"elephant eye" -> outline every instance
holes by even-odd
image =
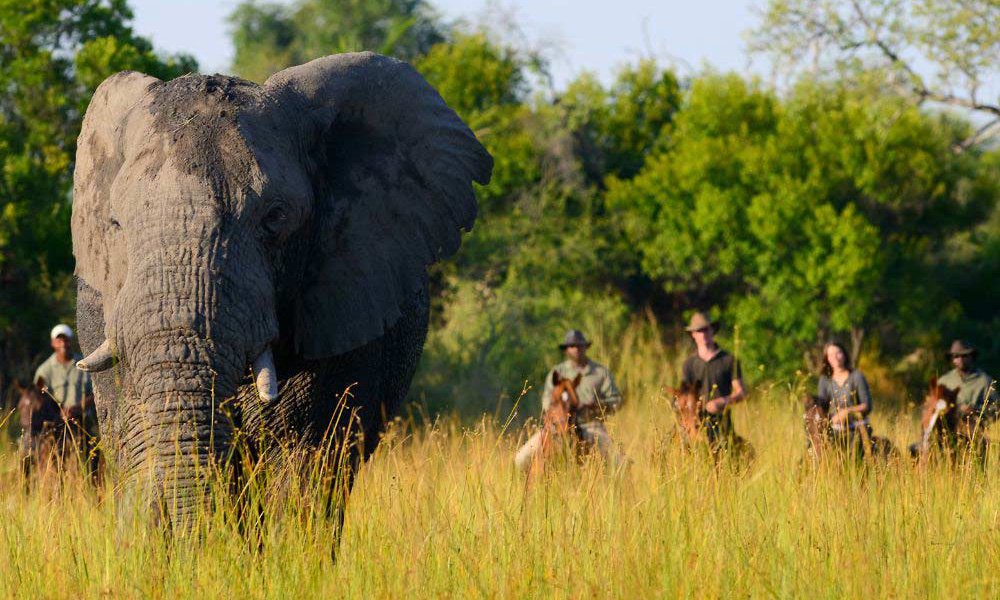
[[[109,223],[112,230],[117,231],[121,229],[121,225],[117,218],[113,217],[111,217]]]
[[[261,224],[262,228],[266,235],[273,238],[279,236],[283,231],[288,218],[286,210],[281,206],[274,206],[268,210]]]

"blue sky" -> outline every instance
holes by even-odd
[[[558,87],[583,70],[592,70],[606,79],[617,65],[650,54],[673,63],[683,73],[689,68],[698,69],[706,63],[723,70],[766,72],[766,64],[760,58],[750,63],[742,33],[758,21],[754,10],[764,5],[763,0],[557,0],[430,0],[447,19],[463,19],[475,23],[494,20],[497,14],[511,14],[531,44],[551,49],[553,76]],[[130,0],[136,16],[135,27],[138,32],[151,38],[157,49],[169,52],[187,51],[197,58],[204,72],[228,72],[232,54],[225,18],[239,4],[238,0]]]

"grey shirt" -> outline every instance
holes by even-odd
[[[867,406],[863,412],[864,420],[850,420],[850,428],[855,428],[862,424],[868,425],[868,416],[872,409],[872,399],[869,386],[864,376],[860,370],[855,369],[851,371],[843,385],[839,385],[833,378],[824,375],[819,378],[817,396],[822,400],[829,403],[829,413],[830,417],[841,409],[862,405]]]

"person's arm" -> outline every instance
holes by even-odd
[[[706,403],[706,409],[709,413],[714,414],[720,413],[727,407],[738,403],[742,401],[746,398],[746,392],[742,380],[741,366],[736,360],[733,371],[733,378],[731,381],[731,393],[727,396],[722,396]]]
[[[1000,409],[1000,392],[997,388],[1000,384],[994,379],[990,379],[983,390],[982,395],[982,399],[978,402],[976,407],[971,407],[961,406],[960,409],[966,409],[962,417],[969,418],[973,417],[980,418],[989,423],[997,419],[998,413]]]
[[[818,399],[825,403],[829,403],[831,399],[828,380],[825,375],[821,375],[818,380],[817,387],[817,391],[816,395]]]
[[[725,397],[726,405],[732,405],[743,401],[746,397],[746,392],[741,378],[732,380],[732,392],[729,396]]]
[[[34,377],[34,382],[36,386],[40,389],[47,387],[48,383],[48,375],[45,368],[44,364],[38,367],[35,372]]]
[[[603,412],[609,414],[618,410],[624,402],[620,391],[616,385],[609,371],[606,371],[598,391],[598,402],[599,406]]]

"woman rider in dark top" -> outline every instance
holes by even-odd
[[[857,432],[862,426],[870,440],[871,430],[868,416],[872,409],[872,400],[868,383],[860,370],[852,369],[848,355],[844,347],[835,341],[826,344],[823,350],[824,364],[823,373],[819,379],[817,395],[821,400],[828,403],[831,429],[835,439],[852,444],[859,443]]]

